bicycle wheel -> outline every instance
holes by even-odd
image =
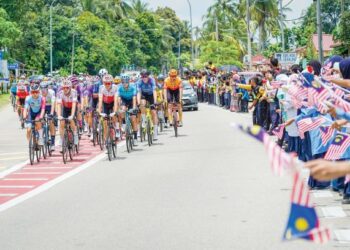
[[[178,128],[177,117],[177,113],[175,112],[173,112],[173,124],[175,135],[176,138],[178,135]]]
[[[99,127],[98,138],[98,142],[100,146],[100,149],[103,150],[104,150],[104,140],[103,136],[104,136],[103,126],[100,122]]]
[[[98,140],[97,136],[98,138],[97,127],[97,123],[95,118],[93,118],[92,129],[92,138],[93,146],[95,146],[98,144]]]
[[[72,131],[68,131],[67,136],[68,134],[68,148],[69,156],[70,160],[73,160],[74,150],[74,136]]]
[[[107,154],[108,156],[109,161],[113,160],[112,159],[112,152],[111,139],[109,134],[107,134],[106,143]]]
[[[47,142],[48,138],[47,140],[47,131],[44,127],[43,138],[43,146],[41,146],[42,154],[43,154],[43,158],[46,159],[48,154],[48,150],[49,151],[47,147],[48,143]]]
[[[41,151],[43,146],[38,146],[37,144],[36,153],[36,157],[38,164],[40,161],[41,155]]]
[[[68,160],[69,151],[68,144],[69,143],[68,140],[68,135],[66,130],[64,133],[64,135],[62,141],[62,148],[63,160],[64,164],[66,164]]]
[[[147,121],[147,127],[146,125],[147,131],[147,141],[149,146],[153,145],[152,144],[152,140],[151,136],[152,138],[151,132],[151,128],[150,121]]]
[[[140,141],[143,142],[144,140],[144,128],[142,126],[142,121],[140,121],[140,129],[139,127],[140,135]]]
[[[164,124],[162,120],[159,124],[160,124],[160,132],[163,132],[164,126]]]
[[[110,131],[111,145],[113,156],[115,159],[117,156],[117,141],[115,135],[116,134],[113,127]]]
[[[30,164],[33,165],[34,163],[35,151],[33,137],[33,133],[31,133],[29,141],[29,154]]]
[[[129,129],[127,127],[126,132],[126,142],[127,152],[130,153],[131,152],[130,141]]]

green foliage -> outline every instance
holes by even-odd
[[[18,27],[16,23],[9,21],[9,18],[7,13],[4,9],[0,8],[0,48],[11,47],[15,42],[21,34],[21,32]]]
[[[350,11],[345,11],[347,12],[344,12],[341,18],[339,25],[339,35],[338,37],[339,39],[343,44],[344,49],[349,50],[350,44]]]
[[[210,61],[213,61],[217,66],[231,64],[239,66],[243,65],[242,64],[240,58],[240,53],[238,49],[237,48],[237,44],[228,40],[220,41],[211,40],[202,44],[201,49],[202,53],[201,54],[200,61],[203,63]]]

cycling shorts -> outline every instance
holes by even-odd
[[[107,103],[103,103],[102,106],[103,111],[102,112],[108,115],[112,113],[113,113],[114,109],[114,102],[108,104]]]
[[[175,90],[167,89],[167,99],[168,103],[173,103],[171,102],[179,103],[180,101],[179,99],[180,95],[180,91],[179,89]]]

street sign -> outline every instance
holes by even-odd
[[[13,63],[15,64],[9,64],[8,67],[9,70],[14,70],[19,69],[19,64],[17,63]]]
[[[284,64],[294,64],[296,62],[297,58],[297,54],[295,53],[276,53],[275,56],[275,58],[277,58],[279,62],[279,63]]]

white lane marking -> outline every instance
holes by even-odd
[[[13,152],[11,153],[0,153],[0,156],[5,155],[15,155],[26,154],[29,152]]]
[[[28,189],[35,187],[31,185],[0,185],[0,190],[1,188],[10,189],[15,189],[20,188],[18,189],[25,188],[30,188]]]
[[[44,181],[49,179],[47,178],[5,178],[1,180],[10,181]]]
[[[54,174],[52,175],[64,173],[62,172],[19,172],[17,173],[13,173],[13,175],[47,175]],[[23,170],[25,170],[24,168]]]
[[[341,230],[334,230],[334,232],[336,239],[340,242],[338,243],[349,244],[350,242],[350,229],[343,229]]]
[[[29,160],[26,161],[18,164],[17,164],[12,167],[11,167],[8,169],[0,173],[0,178],[2,178],[22,168],[29,163]]]
[[[13,193],[9,193],[7,194],[0,194],[0,197],[11,197],[16,196],[19,194]]]
[[[340,218],[345,217],[347,216],[342,207],[338,206],[333,206],[331,207],[323,207],[321,208],[323,215],[324,213],[325,218]]]
[[[312,193],[315,198],[328,198],[333,197],[333,196],[332,192],[326,190],[324,191],[316,191]]]
[[[37,188],[17,197],[1,205],[0,206],[0,212],[4,211],[28,199],[45,191],[59,183],[67,179],[92,166],[99,161],[107,157],[105,152],[101,152],[101,153],[89,161],[62,175],[42,185]],[[125,145],[125,141],[124,141],[117,145],[119,149]]]
[[[25,167],[21,170],[42,170],[57,169],[55,170],[64,169],[71,169],[74,167]]]
[[[29,157],[27,156],[21,156],[17,157],[12,157],[4,158],[0,158],[0,161],[14,160],[19,159],[24,159]]]

